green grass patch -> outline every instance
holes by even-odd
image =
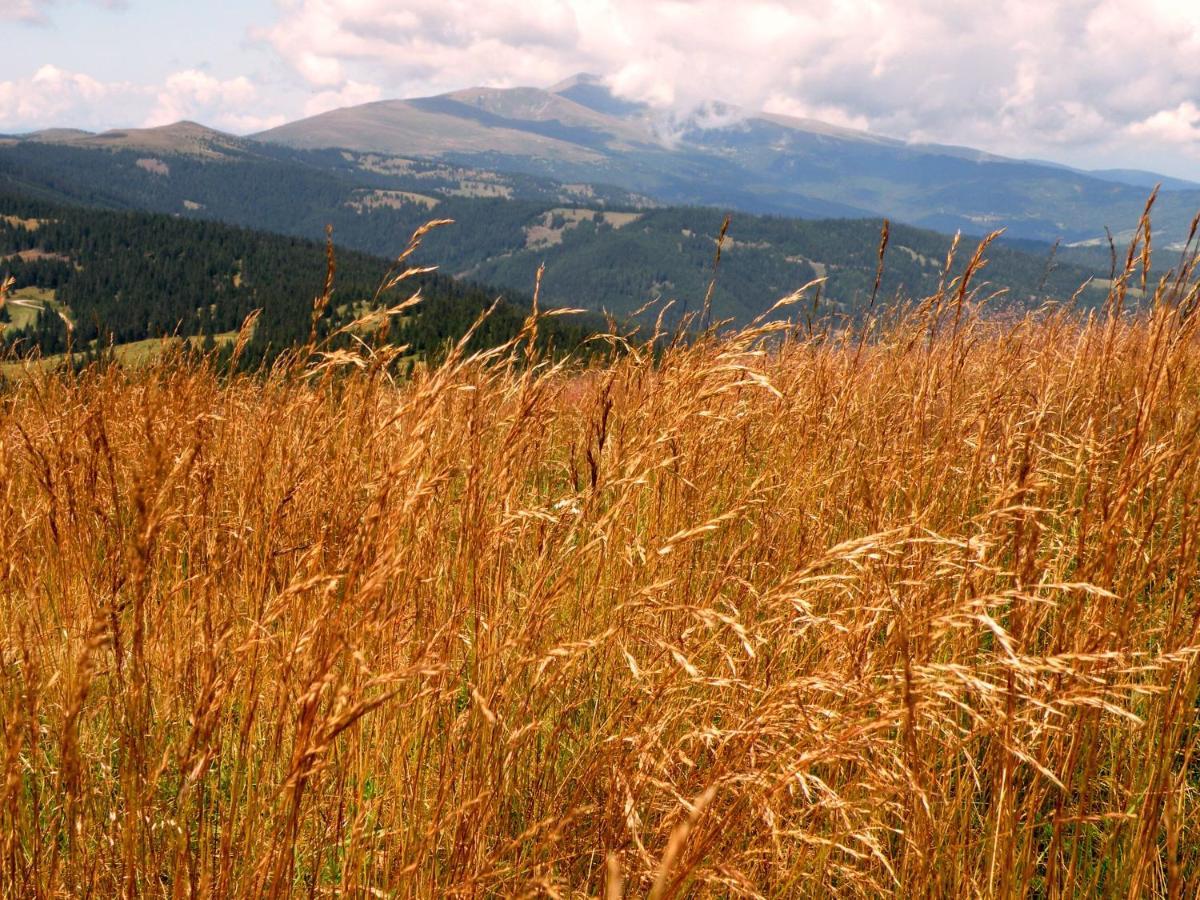
[[[180,346],[184,338],[174,337],[170,338],[155,338],[114,345],[112,349],[114,358],[121,364],[127,366],[138,366],[148,363],[169,349]],[[37,369],[51,369],[61,364],[65,359],[65,354],[57,354],[35,359],[17,360],[0,363],[0,376],[9,377],[16,377],[27,371]],[[214,341],[219,346],[233,343],[237,337],[237,331],[214,334]],[[199,338],[192,338],[193,343],[199,344]]]
[[[6,307],[9,314],[11,327],[20,329],[34,324],[39,313],[44,307],[58,311],[66,310],[55,300],[55,291],[51,289],[35,287],[25,287],[13,292]],[[21,301],[14,304],[10,301]]]

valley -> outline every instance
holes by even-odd
[[[668,322],[698,308],[706,294],[723,213],[717,208],[671,206],[656,198],[616,187],[492,170],[450,162],[343,149],[297,150],[235,138],[184,125],[90,137],[30,138],[0,146],[0,187],[12,196],[108,210],[143,210],[193,221],[215,221],[319,242],[330,225],[339,246],[380,257],[394,256],[414,230],[433,217],[454,221],[429,235],[417,258],[421,263],[517,297],[531,294],[538,266],[546,265],[542,296],[549,305],[580,307],[624,317],[650,303],[669,304]],[[879,219],[800,219],[735,211],[713,299],[714,316],[744,324],[802,285],[821,277],[825,312],[853,316],[874,287]],[[987,276],[999,308],[1022,308],[1052,297],[1064,302],[1091,278],[1108,271],[1098,256],[1034,242],[1005,239],[992,248]],[[893,223],[894,246],[886,262],[881,292],[888,301],[929,295],[938,285],[952,241],[947,235]],[[1104,293],[1085,289],[1078,299],[1084,305],[1097,302]],[[970,253],[961,253],[956,264],[960,272]],[[14,252],[44,252],[34,245]],[[129,339],[157,336],[140,332]]]
[[[71,348],[82,365],[113,350],[117,359],[133,364],[183,338],[228,360],[232,337],[253,314],[255,323],[238,364],[252,369],[315,337],[334,350],[355,340],[343,330],[374,305],[398,298],[379,297],[379,287],[392,265],[389,259],[344,249],[336,251],[336,275],[331,295],[314,320],[314,304],[323,294],[327,263],[326,249],[321,243],[208,221],[156,214],[53,204],[0,192],[0,278],[11,278],[11,294],[0,310],[3,350],[10,355],[60,359]],[[437,274],[421,274],[405,283],[405,299],[418,291],[422,300],[410,313],[395,321],[391,337],[406,344],[413,355],[432,359],[462,337],[497,298],[492,290]],[[514,291],[479,328],[471,347],[487,346],[517,334],[527,313],[528,299]],[[546,324],[542,339],[563,349],[575,348],[598,323],[580,316],[574,324],[563,318]]]

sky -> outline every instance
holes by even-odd
[[[395,97],[423,96],[471,86],[546,86],[581,71],[601,74],[618,94],[679,113],[713,98],[755,109],[806,116],[912,141],[947,143],[1089,168],[1131,167],[1200,180],[1200,2],[1179,0],[814,0],[283,0],[0,0],[0,132],[15,133],[47,127],[111,128],[165,124],[186,118],[242,135],[336,107]]]

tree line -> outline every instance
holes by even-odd
[[[322,294],[326,272],[326,249],[321,243],[207,221],[138,212],[118,212],[57,204],[0,192],[0,278],[12,275],[18,287],[49,288],[72,327],[49,306],[22,328],[6,327],[3,338],[10,350],[62,354],[69,340],[80,350],[172,335],[206,340],[238,329],[252,312],[260,311],[244,360],[254,365],[309,340],[315,298]],[[424,300],[400,324],[401,333],[392,335],[417,354],[432,355],[465,333],[485,309],[502,300],[474,338],[476,347],[516,335],[527,314],[527,300],[519,295],[500,298],[500,291],[431,272],[404,283],[404,291],[420,290]],[[352,321],[370,305],[390,264],[385,258],[338,248],[333,295],[315,325],[321,339]],[[547,323],[545,340],[568,344],[586,337],[586,325]]]

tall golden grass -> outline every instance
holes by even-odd
[[[204,364],[169,358],[138,372],[31,373],[0,396],[0,878],[4,896],[721,897],[1195,897],[1200,889],[1200,593],[1200,350],[1194,265],[1163,279],[1152,304],[1134,315],[1122,307],[1141,255],[1133,251],[1106,310],[1089,316],[1064,307],[1003,320],[981,317],[964,282],[853,333],[764,323],[731,335],[627,347],[604,362],[550,361],[514,344],[471,357],[461,351],[397,384],[369,356],[327,355],[352,367],[223,379]]]

